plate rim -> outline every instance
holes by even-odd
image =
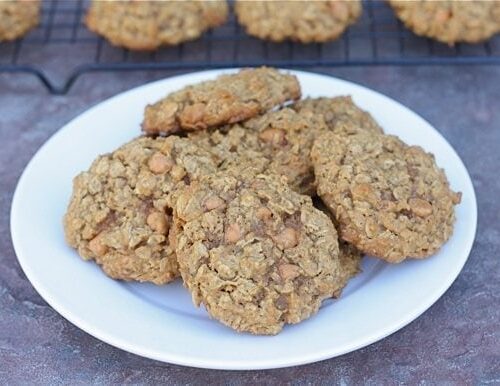
[[[27,164],[18,180],[11,203],[10,218],[11,238],[17,260],[28,280],[41,297],[58,313],[72,324],[94,337],[110,345],[131,353],[159,361],[178,365],[209,369],[232,370],[253,370],[279,368],[302,365],[336,357],[352,352],[381,340],[403,328],[410,323],[415,320],[439,300],[454,283],[468,260],[475,241],[477,229],[477,198],[471,177],[463,161],[454,148],[438,130],[423,117],[400,102],[380,92],[355,82],[325,73],[310,71],[303,71],[280,68],[279,70],[286,71],[296,74],[313,75],[340,80],[376,94],[419,117],[423,121],[446,143],[459,162],[459,166],[463,171],[472,194],[471,201],[473,203],[471,215],[473,219],[472,230],[472,236],[465,246],[466,256],[461,263],[454,266],[454,271],[449,275],[450,279],[433,291],[433,296],[428,298],[421,307],[406,315],[396,325],[391,325],[383,331],[372,335],[369,339],[365,339],[343,350],[332,353],[332,349],[301,356],[294,360],[282,360],[278,358],[270,364],[267,359],[261,362],[253,360],[249,363],[243,361],[226,363],[219,360],[203,360],[186,356],[162,353],[142,348],[138,348],[124,340],[110,335],[98,327],[92,326],[54,298],[32,270],[27,261],[19,252],[21,243],[15,214],[19,199],[20,192],[29,170],[46,147],[63,133],[63,128],[85,115],[90,114],[97,108],[104,104],[113,103],[114,99],[133,93],[144,87],[174,79],[187,78],[197,75],[208,78],[222,73],[235,72],[240,68],[223,68],[215,70],[197,71],[172,76],[146,83],[114,95],[94,104],[86,110],[71,119],[63,125],[40,146]]]

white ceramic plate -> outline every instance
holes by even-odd
[[[453,236],[437,255],[422,261],[410,261],[397,265],[389,265],[370,258],[364,258],[363,273],[352,280],[339,300],[325,302],[320,312],[309,320],[294,326],[287,326],[278,336],[268,337],[239,334],[208,317],[205,311],[194,307],[189,295],[180,282],[164,286],[113,281],[105,276],[94,263],[84,261],[64,242],[62,220],[71,192],[72,179],[76,174],[88,168],[97,155],[111,151],[138,134],[144,106],[183,86],[215,77],[225,71],[207,71],[175,77],[152,83],[118,95],[90,109],[63,127],[39,150],[26,168],[18,184],[12,205],[11,220],[12,239],[20,263],[29,280],[44,299],[65,318],[93,336],[119,348],[147,357],[167,362],[199,367],[223,369],[258,369],[282,367],[303,364],[337,356],[368,345],[398,330],[422,314],[443,294],[456,278],[465,263],[474,240],[477,216],[476,199],[470,178],[462,162],[450,145],[430,124],[400,104],[380,94],[356,84],[326,76],[297,71],[305,96],[330,96],[350,94],[359,105],[373,114],[387,133],[396,134],[409,144],[417,144],[435,154],[438,165],[444,168],[454,190],[463,192],[462,202],[456,209],[457,220]]]

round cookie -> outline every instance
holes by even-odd
[[[85,260],[95,260],[109,276],[116,279],[146,281],[161,284],[167,283],[178,276],[178,267],[173,248],[169,245],[168,236],[172,219],[172,205],[175,189],[190,183],[190,179],[216,171],[210,155],[187,140],[173,136],[168,138],[137,138],[124,145],[112,153],[98,157],[88,171],[82,173],[74,179],[73,192],[67,212],[64,218],[64,227],[67,243],[74,248]]]
[[[148,0],[138,1],[133,0],[109,1],[93,0],[85,19],[87,27],[94,32],[104,37],[114,45],[123,47],[133,50],[155,50],[164,45],[176,45],[186,41],[193,40],[201,36],[208,29],[221,25],[226,21],[228,13],[228,6],[226,0],[196,1],[192,0],[182,1],[152,1]]]
[[[322,115],[329,130],[330,131],[341,134],[352,134],[357,132],[367,130],[382,133],[383,130],[369,113],[361,109],[355,104],[350,96],[340,96],[331,98],[326,97],[314,98],[308,98],[295,103],[290,107],[299,112],[309,112]]]
[[[469,1],[456,1],[451,0],[441,1],[425,0],[421,1],[407,0],[388,0],[400,20],[417,35],[428,37],[447,44],[451,46],[458,42],[477,43],[488,39],[500,31],[500,2],[475,0]]]
[[[0,3],[0,41],[9,41],[17,39],[23,36],[32,29],[37,26],[39,22],[41,3],[39,0],[2,0]]]
[[[142,128],[147,134],[169,134],[180,131],[195,131],[218,127],[243,121],[255,117],[287,102],[298,100],[301,95],[300,85],[296,76],[271,68],[261,67],[252,69],[244,69],[236,73],[219,75],[216,79],[205,81],[185,87],[168,95],[155,103],[146,106]]]
[[[381,258],[394,264],[408,258],[423,258],[434,254],[446,241],[452,233],[454,220],[454,206],[460,202],[460,193],[454,193],[450,188],[444,172],[436,164],[433,155],[416,146],[408,146],[396,137],[377,133],[364,132],[349,136],[332,133],[323,134],[315,142],[311,154],[318,187],[318,194],[329,208],[337,221],[341,237],[365,253]]]
[[[337,234],[330,219],[325,214],[313,207],[310,197],[295,193],[277,176],[257,174],[248,169],[234,173],[226,171],[202,179],[194,183],[180,194],[174,210],[174,238],[181,275],[196,304],[203,303],[211,316],[236,330],[259,334],[276,334],[288,323],[298,323],[317,312],[323,300],[332,296],[336,289],[339,270]]]
[[[253,1],[237,0],[235,4],[235,10],[238,21],[246,30],[248,34],[261,39],[279,42],[286,40],[291,40],[303,43],[324,42],[336,39],[352,24],[358,19],[361,13],[361,2],[357,0],[345,1],[341,0],[319,1]]]
[[[200,146],[214,153],[225,167],[236,168],[240,165],[246,165],[250,164],[261,171],[277,174],[286,177],[291,188],[299,193],[312,195],[315,191],[313,170],[310,158],[310,150],[317,135],[327,129],[322,116],[306,111],[298,113],[288,107],[281,110],[269,112],[263,115],[220,130],[197,133],[189,137]]]

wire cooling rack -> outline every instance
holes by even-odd
[[[386,2],[381,0],[364,0],[362,18],[337,40],[329,43],[304,45],[289,42],[281,43],[266,42],[247,36],[232,14],[226,24],[207,33],[201,39],[173,47],[166,47],[152,53],[138,53],[114,47],[101,38],[88,31],[82,20],[88,6],[88,0],[43,0],[41,24],[25,38],[12,43],[0,43],[0,72],[12,72],[29,73],[37,76],[51,94],[66,94],[78,77],[85,73],[103,71],[126,71],[200,69],[231,67],[248,67],[264,65],[289,68],[384,65],[486,64],[500,64],[500,35],[485,43],[472,45],[458,44],[452,47],[416,36],[399,22]]]

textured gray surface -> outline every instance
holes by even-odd
[[[479,208],[479,220],[477,236],[471,255],[462,273],[445,295],[421,317],[400,331],[373,345],[338,358],[300,367],[265,371],[231,372],[203,370],[166,364],[142,358],[117,349],[99,341],[70,324],[49,307],[30,285],[17,262],[10,239],[9,210],[16,183],[24,167],[39,147],[61,126],[91,106],[119,92],[170,74],[95,74],[82,77],[68,96],[60,97],[48,96],[37,81],[28,76],[0,76],[0,384],[54,384],[179,383],[311,383],[372,384],[391,383],[500,384],[500,180],[498,176],[500,161],[500,67],[429,67],[415,68],[381,67],[377,68],[350,68],[331,70],[331,74],[363,84],[398,100],[426,118],[445,136],[465,162],[475,185]]]

